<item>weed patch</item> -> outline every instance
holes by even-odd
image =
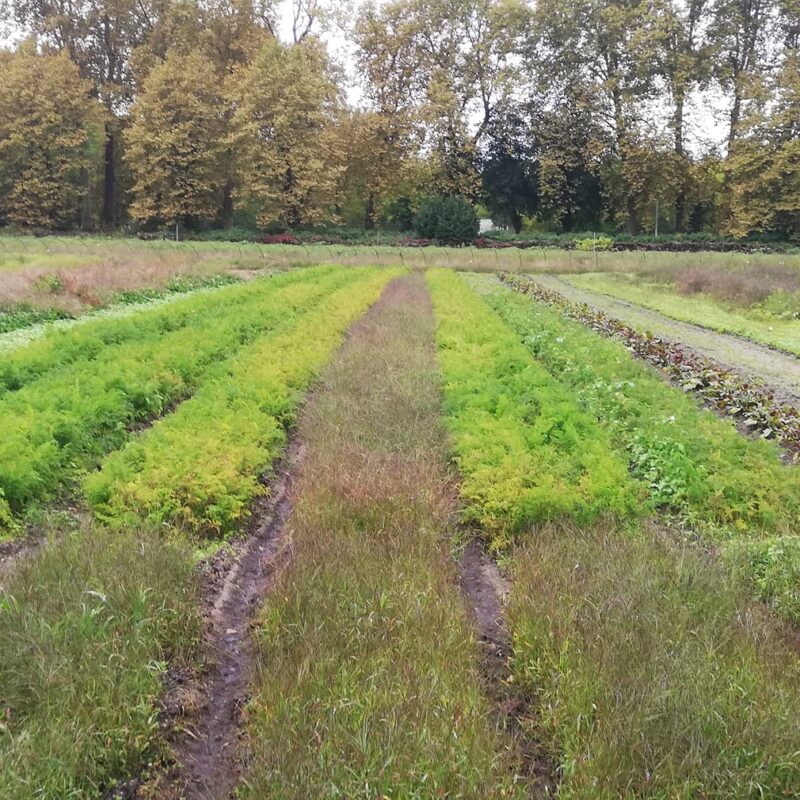
[[[199,633],[195,587],[191,572],[191,551],[177,542],[165,542],[151,532],[119,532],[113,536],[102,530],[81,530],[54,541],[18,566],[0,594],[0,707],[5,712],[0,723],[0,795],[6,800],[100,798],[119,780],[130,777],[164,754],[157,708],[165,662],[184,663],[194,649]]]

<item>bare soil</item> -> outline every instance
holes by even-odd
[[[536,275],[530,277],[545,288],[558,292],[572,302],[587,304],[616,318],[636,329],[649,331],[660,338],[678,342],[688,350],[716,361],[750,380],[762,380],[780,403],[800,407],[800,358],[733,334],[720,333],[692,324],[674,320],[659,313],[623,300],[577,287],[564,278],[553,275]]]

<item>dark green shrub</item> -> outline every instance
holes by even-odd
[[[434,239],[442,243],[451,244],[464,244],[473,240],[477,235],[479,228],[478,220],[473,207],[466,199],[459,197],[447,197],[438,196],[426,198],[422,203],[415,221],[415,225],[418,235],[425,238]]]

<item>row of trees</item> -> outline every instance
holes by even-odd
[[[536,0],[399,0],[361,6],[353,19],[342,19],[322,0],[294,0],[290,26],[281,25],[275,6],[264,0],[10,0],[6,13],[30,36],[13,52],[0,52],[0,218],[23,225],[113,227],[129,220],[146,225],[231,225],[237,213],[266,225],[300,226],[342,221],[406,225],[423,195],[459,196],[486,202],[496,218],[518,229],[527,216],[556,229],[623,228],[635,233],[652,227],[658,204],[664,229],[800,235],[800,2],[796,0]],[[335,27],[347,31],[362,99],[355,109],[345,101],[347,75],[331,58],[319,35]],[[707,105],[711,99],[724,111],[726,137],[711,144],[696,136],[713,122]]]

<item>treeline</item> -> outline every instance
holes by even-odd
[[[342,223],[408,229],[425,196],[455,196],[486,204],[494,219],[518,231],[526,219],[549,231],[601,230],[703,232],[740,236],[765,232],[788,238],[800,236],[800,4],[797,0],[516,0],[404,0],[360,6],[347,20],[322,0],[295,0],[287,26],[269,0],[31,0],[8,0],[5,14],[28,36],[15,51],[0,51],[0,223],[47,228],[111,229],[130,224],[154,231],[164,227],[230,227],[233,223],[277,229]],[[344,30],[353,50],[359,102],[346,102],[349,79],[324,46],[325,31]],[[709,143],[694,135],[712,124],[711,100],[724,116],[725,142]]]

